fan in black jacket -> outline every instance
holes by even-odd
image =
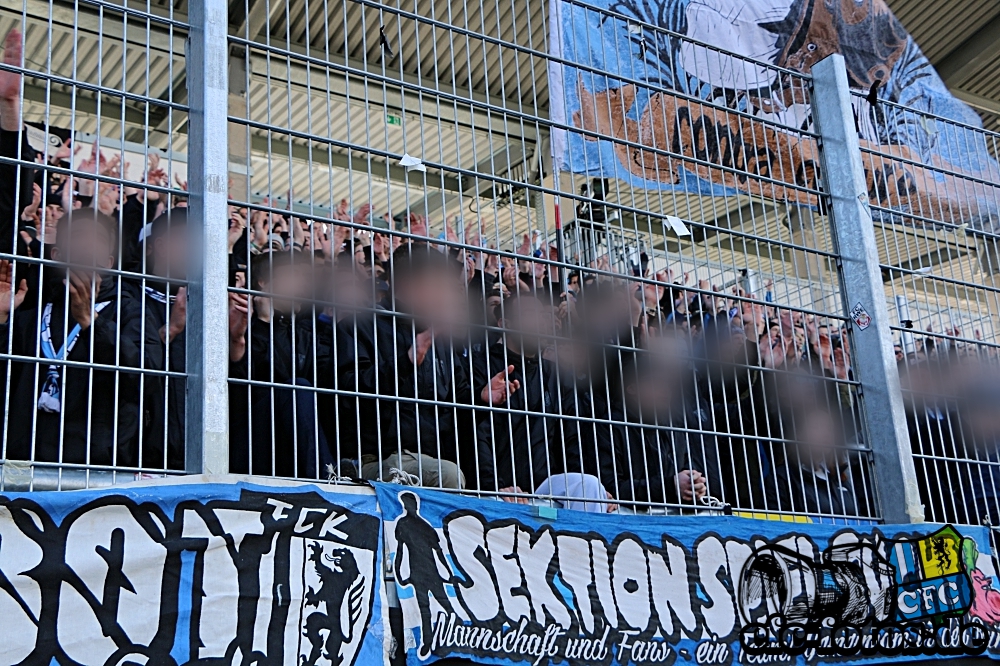
[[[230,371],[249,377],[250,459],[236,459],[237,469],[251,473],[304,478],[319,478],[334,461],[324,433],[317,425],[315,387],[333,388],[333,368],[331,351],[324,338],[315,334],[314,307],[309,303],[311,266],[308,257],[296,251],[264,253],[256,256],[251,265],[251,283],[254,289],[268,294],[270,298],[256,297],[250,324],[250,344],[243,361],[244,371]]]
[[[857,447],[848,446],[843,415],[837,409],[821,403],[784,409],[780,419],[785,438],[790,441],[773,447],[780,453],[773,458],[773,482],[766,485],[767,510],[774,511],[806,513],[838,517],[869,516],[874,498],[867,496],[869,486],[864,477],[866,467],[864,455]]]
[[[452,340],[463,339],[467,325],[466,300],[458,273],[460,266],[438,251],[423,243],[411,243],[398,248],[392,256],[391,275],[396,314],[380,311],[339,322],[336,334],[338,389],[373,396],[358,398],[355,405],[342,398],[344,409],[357,409],[357,433],[341,432],[341,450],[345,456],[352,449],[360,453],[363,477],[388,479],[393,467],[417,476],[425,486],[462,488],[466,483],[459,466],[460,458],[474,456],[473,393],[464,364],[456,361]],[[482,404],[501,404],[516,387],[501,371],[474,397]]]
[[[175,375],[149,375],[144,380],[143,436],[141,447],[132,452],[133,458],[141,448],[142,457],[126,463],[142,467],[184,469],[186,410],[186,324],[187,290],[183,285],[186,279],[189,242],[186,208],[174,208],[157,217],[153,222],[141,246],[144,250],[148,248],[148,271],[156,278],[143,280],[140,287],[146,330],[155,333],[162,349],[163,367]],[[230,375],[245,378],[243,359],[246,347],[245,337],[248,317],[247,298],[243,293],[229,293]],[[231,434],[231,452],[240,450],[240,440],[235,427]],[[230,385],[234,405],[239,403],[239,385]]]
[[[479,484],[481,489],[511,492],[536,491],[545,484],[549,492],[605,501],[611,496],[598,477],[601,466],[611,462],[610,442],[601,438],[595,455],[592,446],[581,445],[581,425],[573,416],[589,416],[589,402],[586,396],[578,395],[574,383],[565,382],[555,364],[542,356],[543,343],[553,332],[550,309],[535,296],[520,294],[504,299],[499,323],[504,330],[504,336],[489,347],[486,354],[478,354],[473,357],[474,387],[481,388],[497,374],[506,372],[519,389],[510,396],[503,411],[491,411],[480,420],[477,429]],[[594,509],[606,510],[606,503],[592,505]],[[581,501],[589,510],[593,503]],[[606,470],[603,478],[611,479]]]
[[[144,330],[140,304],[128,291],[121,291],[118,278],[105,272],[115,264],[116,223],[93,209],[80,209],[59,222],[57,244],[52,250],[52,259],[73,264],[71,269],[47,269],[42,278],[46,286],[38,308],[10,311],[11,299],[16,309],[25,294],[28,285],[21,280],[12,298],[11,267],[6,261],[0,263],[0,347],[16,356],[35,357],[38,361],[11,361],[10,410],[15,417],[8,420],[8,458],[72,463],[111,464],[131,460],[139,428],[139,375],[127,368],[161,368],[163,350],[154,330]],[[78,363],[92,363],[98,367],[93,371]]]
[[[623,402],[612,411],[611,435],[613,440],[617,466],[619,499],[646,503],[693,504],[706,495],[713,483],[717,483],[718,465],[708,409],[685,396],[681,360],[668,356],[658,348],[655,353],[637,352],[641,357],[628,359],[623,368]]]

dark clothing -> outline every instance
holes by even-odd
[[[455,408],[452,403],[472,407],[472,393],[465,365],[457,362],[452,347],[442,340],[436,340],[416,369],[408,354],[415,337],[411,319],[386,312],[378,312],[339,322],[336,334],[336,355],[338,388],[373,395],[355,400],[341,398],[341,413],[358,410],[357,432],[340,432],[341,448],[345,455],[360,450],[361,455],[376,455],[383,460],[400,449],[458,462],[458,443],[474,441],[474,428],[471,409]],[[416,398],[438,403],[418,404],[408,400]]]
[[[532,493],[548,476],[568,471],[584,471],[598,475],[596,456],[586,455],[580,444],[580,430],[574,419],[561,419],[559,415],[573,416],[578,409],[573,385],[564,385],[554,363],[543,358],[523,356],[511,350],[501,339],[489,347],[488,353],[473,355],[473,390],[478,395],[494,376],[510,366],[515,366],[508,379],[518,381],[520,386],[501,407],[512,412],[503,411],[485,413],[477,425],[478,472],[480,489],[492,490],[513,486]]]
[[[918,485],[927,520],[938,522],[952,522],[965,523],[965,510],[961,505],[961,498],[955,495],[955,490],[963,487],[960,478],[957,460],[970,457],[964,446],[959,418],[957,414],[944,407],[923,403],[909,407],[907,411],[907,422]]]
[[[706,477],[709,495],[719,497],[720,474],[715,438],[710,432],[712,428],[711,419],[705,408],[696,404],[689,410],[680,409],[673,415],[666,414],[659,419],[651,415],[645,419],[635,410],[613,411],[611,428],[618,478],[617,498],[624,500],[658,503],[679,503],[681,499],[675,476],[682,470],[692,470],[700,472]]]
[[[772,511],[791,512],[853,517],[874,515],[873,499],[866,496],[865,487],[872,485],[863,483],[862,464],[864,460],[858,452],[847,452],[848,459],[840,464],[837,469],[814,471],[810,465],[800,464],[792,453],[787,462],[776,460],[773,467],[773,481],[767,484],[765,493],[767,509]]]
[[[126,463],[132,459],[139,428],[139,374],[65,366],[60,369],[61,412],[42,412],[37,405],[50,366],[46,358],[41,357],[38,362],[12,362],[9,402],[12,417],[8,422],[8,457],[12,459],[99,464]],[[162,346],[155,331],[142,330],[143,320],[140,303],[126,292],[120,293],[113,278],[105,278],[95,300],[96,304],[107,303],[87,329],[81,331],[67,359],[72,361],[137,368],[141,365],[154,369],[162,367]],[[8,323],[0,326],[0,348],[6,350],[9,343],[13,354],[37,358],[42,312],[22,308],[14,312]],[[52,303],[50,326],[52,348],[62,348],[66,333],[77,325],[65,308],[68,298],[61,291],[45,295],[41,304],[43,313],[46,304]]]
[[[756,364],[756,352],[748,353],[745,361],[737,355],[738,365],[729,366],[718,362],[707,362],[700,373],[699,389],[703,395],[712,398],[714,403],[713,417],[718,431],[726,434],[717,438],[721,475],[717,481],[721,488],[718,498],[736,507],[751,510],[763,510],[765,506],[765,487],[774,485],[770,462],[775,456],[775,440],[783,439],[775,374],[755,367],[741,367],[743,363]]]
[[[674,477],[684,467],[678,467],[677,458],[671,431],[660,426],[653,420],[642,424],[637,417],[617,410],[612,413],[612,420],[616,422],[610,427],[614,448],[618,482],[615,489],[609,489],[619,500],[664,503],[678,503],[681,497]]]
[[[762,510],[765,506],[765,487],[775,482],[772,477],[769,452],[773,452],[775,445],[768,437],[781,438],[778,419],[770,416],[770,412],[751,397],[734,402],[715,405],[714,419],[718,426],[718,431],[726,434],[717,438],[721,475],[716,481],[720,488],[718,498],[732,505],[749,510]]]
[[[141,467],[166,467],[170,469],[184,469],[186,378],[178,376],[151,376],[145,376],[144,387],[142,456]],[[186,330],[170,339],[168,344],[164,344],[159,337],[159,331],[168,324],[172,300],[167,297],[165,284],[148,283],[143,295],[145,324],[149,332],[156,335],[162,349],[161,355],[163,368],[171,372],[186,373]],[[131,464],[140,465],[138,460]]]
[[[0,252],[10,253],[15,246],[14,233],[19,224],[21,211],[32,203],[35,168],[0,162]],[[0,130],[0,156],[13,159],[19,159],[25,162],[34,162],[37,152],[28,144],[25,132]]]
[[[965,472],[962,487],[964,491],[964,514],[958,522],[965,524],[987,524],[997,528],[1000,524],[1000,445],[997,441],[980,442],[973,462],[964,463]],[[961,501],[960,497],[955,501]]]
[[[291,316],[275,312],[269,323],[254,316],[250,323],[248,351],[241,365],[246,366],[251,381],[265,384],[252,384],[249,391],[251,460],[239,462],[241,466],[245,464],[250,473],[315,479],[332,460],[328,444],[322,429],[316,427],[315,404],[316,392],[308,389],[315,386],[330,388],[333,384],[333,371],[331,351],[320,336],[315,335],[312,313]],[[267,384],[294,385],[302,388],[288,389]],[[230,369],[235,376],[246,376],[238,369]]]
[[[142,202],[135,193],[126,197],[120,211],[121,223],[121,250],[120,265],[122,270],[142,273],[144,269],[143,252],[145,244],[140,244],[139,237],[146,224],[150,222],[155,218],[157,207],[157,201]]]
[[[563,401],[564,413],[582,420],[564,419],[562,429],[571,428],[570,432],[577,438],[575,447],[570,445],[565,446],[564,466],[566,472],[580,472],[596,476],[607,491],[614,494],[617,484],[616,469],[612,439],[606,422],[610,417],[610,411],[604,396],[604,385],[596,386],[591,376],[569,377],[563,375],[563,385],[572,387],[567,399]],[[568,443],[572,444],[573,440],[569,438]]]

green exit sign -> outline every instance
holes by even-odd
[[[386,123],[389,125],[393,125],[402,126],[402,117],[397,115],[387,114],[386,117]]]

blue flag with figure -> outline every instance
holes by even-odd
[[[688,517],[604,515],[511,504],[388,484],[376,484],[386,541],[388,576],[394,580],[403,615],[403,643],[411,666],[456,656],[487,664],[559,664],[621,666],[628,664],[871,663],[975,654],[1000,658],[1000,594],[986,528],[942,525],[846,526],[794,523],[720,516]]]
[[[4,664],[295,664],[299,666],[364,666],[383,663],[386,654],[380,524],[375,495],[331,491],[315,485],[169,482],[155,485],[62,492],[0,493],[0,615],[3,619],[0,662]]]
[[[586,3],[550,0],[550,104],[553,121],[573,129],[553,131],[553,155],[561,168],[576,173],[620,179],[634,187],[679,190],[709,195],[745,193],[805,205],[817,205],[818,155],[812,120],[808,74],[815,63],[836,52],[844,56],[850,86],[860,94],[853,96],[855,121],[863,151],[869,198],[881,218],[989,226],[998,213],[1000,169],[991,155],[977,115],[950,92],[883,0],[596,0]]]

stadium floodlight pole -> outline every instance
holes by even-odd
[[[892,339],[891,323],[879,264],[871,211],[844,58],[837,53],[812,66],[813,87],[812,111],[816,129],[820,136],[820,148],[822,188],[828,197],[833,240],[841,262],[840,273],[852,334],[852,368],[859,382],[865,417],[865,432],[874,457],[874,468],[882,518],[889,523],[923,522],[923,512],[910,444]]]
[[[188,473],[224,474],[228,472],[229,452],[228,368],[229,362],[228,327],[228,259],[226,250],[228,221],[228,86],[227,5],[224,0],[191,0],[189,13],[190,27],[188,41],[187,74],[189,106],[188,167],[190,252],[189,256],[186,337],[187,378],[185,467]]]

